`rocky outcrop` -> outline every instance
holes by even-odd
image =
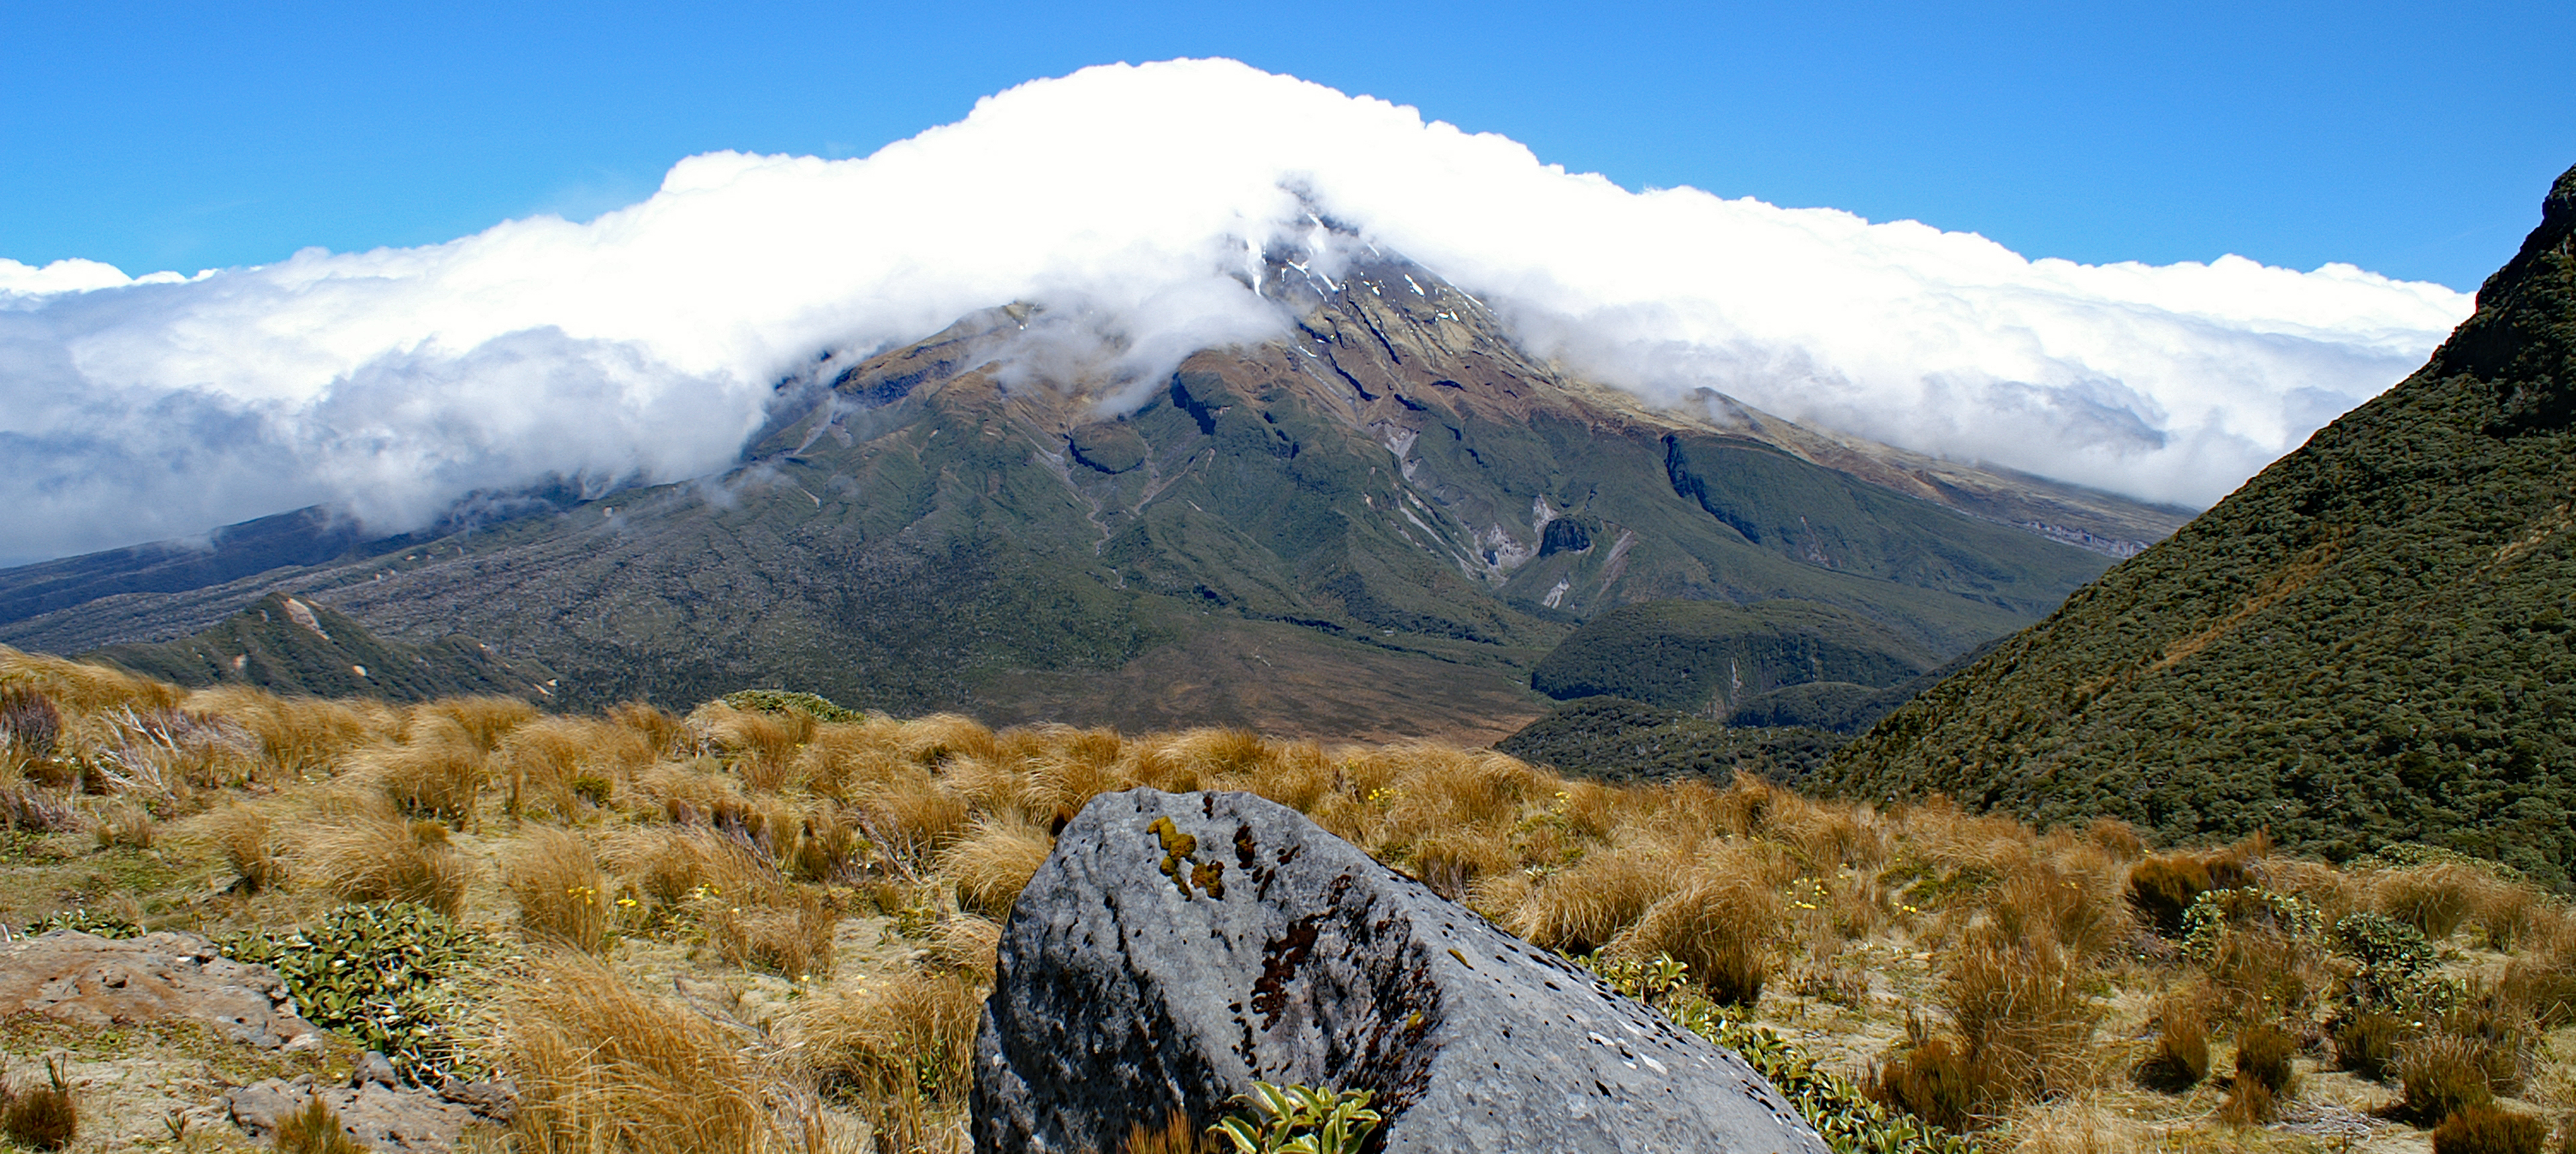
[[[972,1114],[977,1152],[1116,1150],[1134,1125],[1159,1126],[1176,1110],[1204,1127],[1255,1080],[1370,1090],[1384,1116],[1383,1151],[1822,1152],[1827,1148],[1784,1099],[1737,1057],[1605,988],[1582,970],[1514,938],[1285,808],[1249,794],[1134,791],[1098,796],[1062,831],[1055,850],[1021,895],[1001,940],[997,981],[979,1028]]]
[[[70,930],[56,930],[0,949],[0,1014],[37,1013],[75,1024],[97,1026],[175,1019],[205,1022],[238,1042],[266,1049],[319,1047],[319,1028],[297,1015],[283,983],[271,969],[224,958],[209,940],[191,933],[163,932],[119,941]]]
[[[275,1134],[281,1120],[317,1098],[337,1116],[345,1135],[385,1154],[448,1154],[465,1128],[478,1121],[507,1122],[515,1102],[505,1088],[491,1083],[455,1083],[439,1091],[404,1085],[385,1056],[369,1053],[343,1087],[323,1087],[309,1074],[292,1080],[268,1079],[229,1091],[224,1102],[234,1123],[256,1140]]]

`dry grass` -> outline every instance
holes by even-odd
[[[447,716],[435,715],[411,727],[411,739],[399,745],[369,747],[352,753],[344,762],[343,776],[376,785],[404,815],[441,820],[459,828],[471,827],[488,775],[486,748],[470,729]]]
[[[1046,830],[1015,816],[990,816],[976,820],[965,835],[938,858],[938,873],[952,879],[959,907],[998,920],[1005,918],[1017,896],[1050,853],[1054,842]]]
[[[1937,997],[1974,1063],[1994,1069],[2011,1088],[2013,1101],[2029,1101],[2088,1088],[2099,1074],[2093,1037],[2101,1012],[2088,991],[2095,977],[2072,952],[2048,937],[2014,940],[1993,932],[1974,932],[1954,952],[1943,973]]]
[[[546,825],[526,828],[505,858],[506,884],[519,905],[519,926],[531,937],[560,944],[585,953],[596,953],[607,943],[614,897],[588,840],[567,830]]]
[[[2295,1044],[2396,1067],[2412,1110],[2515,1092],[2558,1109],[2572,1080],[2544,1033],[2576,1015],[2576,922],[2560,899],[2456,862],[2353,875],[2273,855],[2259,839],[2225,849],[2159,850],[2110,820],[2046,831],[1939,801],[1882,808],[1806,798],[1756,778],[1634,786],[1564,778],[1492,752],[1426,746],[1328,747],[1218,728],[1130,738],[1104,730],[1033,725],[999,732],[958,716],[818,722],[707,706],[684,718],[643,704],[584,717],[539,715],[509,698],[458,699],[408,708],[289,700],[238,688],[183,695],[66,664],[33,668],[0,650],[0,689],[45,695],[53,722],[12,722],[0,815],[79,836],[25,840],[45,853],[113,853],[197,879],[228,862],[245,880],[232,894],[161,896],[154,913],[216,928],[278,928],[332,900],[412,897],[516,939],[535,958],[500,1000],[488,1054],[524,1089],[533,1106],[508,1143],[524,1150],[848,1149],[872,1128],[882,1149],[963,1148],[959,1099],[976,1001],[992,979],[1004,920],[1059,828],[1101,793],[1138,787],[1244,789],[1306,812],[1326,828],[1546,946],[1675,959],[1735,1012],[1804,1039],[1885,1097],[2006,1150],[2224,1149],[2280,1144],[2265,1130],[2228,1131],[2218,1115],[2253,1123],[2281,1107],[2293,1088],[2248,1074],[2223,1108],[2207,1074],[2274,1024]],[[2459,1008],[2426,1022],[2353,1013],[2345,1003],[2351,963],[2272,927],[2240,923],[2206,956],[2157,938],[2201,890],[2257,883],[2340,913],[2383,909],[2451,936],[2439,967],[2472,994]],[[76,756],[30,761],[14,730],[49,726],[50,742]],[[1199,1135],[1145,1130],[1136,1150],[1187,1150]],[[83,896],[89,907],[143,914],[138,895]]]
[[[838,913],[824,896],[807,887],[789,887],[761,902],[711,894],[698,901],[698,917],[715,955],[729,965],[765,971],[798,981],[828,977],[837,962],[832,947]]]
[[[668,1151],[744,1152],[772,1150],[788,1144],[765,1103],[762,1073],[742,1052],[740,1039],[690,1007],[637,992],[612,971],[581,960],[539,959],[500,993],[498,1019],[508,1025],[492,1046],[519,1085],[519,1103],[511,1134],[520,1149],[538,1154],[657,1154]]]
[[[863,988],[822,990],[801,1000],[780,1031],[803,1065],[821,1074],[826,1087],[880,1098],[912,1092],[933,1104],[951,1105],[962,1102],[971,1080],[975,1031],[982,1004],[981,991],[966,977],[905,971]]]
[[[2371,885],[2371,899],[2379,912],[2416,927],[2436,943],[2452,935],[2477,908],[2480,900],[2499,884],[2491,873],[2473,866],[2445,862],[2383,872]]]
[[[1690,975],[1713,1000],[1723,1005],[1750,1006],[1758,1003],[1787,924],[1786,907],[1778,891],[1784,869],[1777,854],[1767,854],[1731,839],[1702,857],[1678,887],[1644,910],[1609,943],[1614,954],[1645,959],[1664,953],[1687,964]]]
[[[291,848],[293,876],[310,880],[346,902],[413,901],[453,918],[460,913],[470,869],[465,857],[449,842],[446,826],[434,821],[408,821],[387,817],[349,816],[319,824],[298,834]]]
[[[741,710],[713,702],[690,715],[689,724],[706,735],[748,791],[774,793],[790,785],[800,748],[815,735],[818,724],[813,715],[794,710],[777,713]]]
[[[1678,887],[1679,863],[1668,847],[1644,845],[1593,854],[1575,866],[1549,876],[1532,888],[1509,920],[1508,928],[1531,942],[1578,955],[1603,947]]]
[[[237,802],[198,818],[192,831],[212,845],[225,859],[250,892],[279,888],[289,879],[293,866],[280,831],[268,808],[245,802]]]

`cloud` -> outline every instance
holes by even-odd
[[[2471,306],[2465,295],[2334,265],[2303,274],[2235,258],[2159,267],[2030,260],[1977,236],[1674,189],[1637,192],[1545,164],[1517,143],[1225,60],[1095,68],[985,98],[969,116],[856,160],[716,153],[681,160],[649,199],[578,225],[552,216],[513,221],[443,245],[339,254],[310,249],[272,266],[133,279],[96,262],[0,263],[0,441],[14,467],[0,477],[0,537],[13,562],[191,533],[306,503],[329,502],[385,531],[413,527],[462,494],[560,475],[677,480],[723,468],[758,423],[773,384],[826,351],[858,354],[930,334],[968,312],[1016,300],[1046,305],[1029,377],[1074,364],[1133,394],[1193,348],[1281,332],[1282,318],[1245,284],[1263,248],[1313,230],[1310,207],[1422,262],[1497,307],[1535,347],[1581,373],[1674,404],[1709,386],[1769,409],[1930,452],[1975,458],[2154,498],[2203,504],[2414,367]]]

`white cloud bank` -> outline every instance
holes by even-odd
[[[2208,503],[2339,413],[2410,372],[2472,305],[2464,294],[2333,265],[2305,274],[2235,259],[2157,267],[2028,260],[1978,236],[1672,189],[1639,193],[1543,164],[1519,143],[1423,121],[1415,111],[1220,60],[1093,68],[984,99],[969,117],[853,161],[716,153],[680,161],[651,199],[582,225],[541,216],[442,245],[339,255],[311,249],[273,266],[134,280],[92,261],[0,265],[0,564],[169,537],[322,501],[389,531],[416,526],[463,493],[563,475],[671,480],[722,469],[757,423],[771,384],[824,349],[862,350],[923,337],[974,308],[1029,299],[1101,319],[1131,341],[1131,370],[1151,373],[1195,344],[1262,338],[1282,322],[1227,275],[1251,246],[1302,226],[1300,197],[1494,303],[1536,347],[1583,373],[1661,399],[1712,386],[1768,409],[1930,452],[1993,462],[2155,499]]]

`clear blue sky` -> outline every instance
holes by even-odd
[[[980,94],[1096,63],[1214,54],[1419,107],[1426,116],[1519,139],[1545,159],[1636,187],[1677,185],[1980,232],[2030,256],[2164,262],[2234,253],[2303,270],[2331,260],[2468,289],[2512,252],[2550,179],[2576,159],[2576,3],[1863,5],[1269,4],[1072,5],[511,3],[66,4],[0,0],[0,255],[31,263],[86,256],[138,273],[273,261],[307,244],[341,250],[442,241],[538,211],[581,218],[646,196],[674,159],[715,148],[853,156],[965,114]]]

